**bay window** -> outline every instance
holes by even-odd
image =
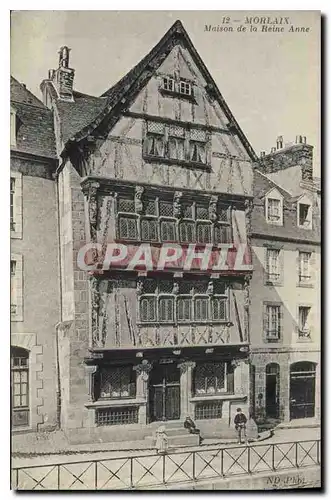
[[[140,321],[142,323],[183,323],[187,322],[194,323],[220,323],[228,321],[228,293],[226,284],[215,280],[213,287],[213,291],[210,290],[210,284],[206,279],[199,282],[180,280],[176,282],[172,280],[160,280],[145,278],[142,284],[142,293],[138,299],[138,306]]]

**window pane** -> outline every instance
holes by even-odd
[[[164,201],[160,201],[159,206],[159,212],[160,216],[165,217],[173,217],[173,204],[172,202]]]
[[[232,241],[232,235],[231,226],[221,225],[216,225],[215,228],[215,243],[231,243]]]
[[[280,306],[267,306],[267,336],[270,338],[278,339],[280,336]]]
[[[16,396],[16,394],[13,399],[13,406],[16,407],[20,407],[21,405],[21,400],[20,396]]]
[[[156,321],[156,318],[155,297],[143,297],[140,301],[140,317],[141,321],[145,322],[149,322]]]
[[[226,299],[220,298],[214,298],[212,301],[213,320],[225,320],[226,318]]]
[[[269,198],[267,202],[268,211],[267,216],[268,214],[268,220],[273,221],[279,221],[281,217],[281,201],[277,199],[273,199]]]
[[[184,243],[189,243],[194,242],[194,223],[186,222],[182,222],[179,226],[180,237],[180,241]]]
[[[198,225],[197,223],[197,243],[210,243],[211,241],[211,225],[209,224],[203,224],[199,223]]]
[[[267,252],[267,267],[268,279],[273,280],[277,280],[280,278],[279,259],[279,250],[275,249],[268,249]]]
[[[198,321],[203,321],[208,320],[208,298],[196,298],[195,301],[195,320]]]
[[[101,380],[100,395],[103,398],[118,398],[133,397],[135,393],[135,385],[133,381],[132,371],[132,367],[119,367],[117,368],[102,368],[100,375]]]
[[[137,231],[137,222],[136,218],[123,217],[119,217],[119,237],[122,239],[137,239],[138,236]]]
[[[121,212],[135,213],[135,206],[134,201],[133,199],[125,198],[118,198],[117,203],[117,209],[120,213]]]
[[[143,240],[152,241],[156,241],[158,240],[157,229],[157,221],[155,220],[141,220],[141,239]]]
[[[185,145],[184,139],[172,137],[170,137],[168,142],[169,150],[169,157],[173,159],[183,160],[185,159],[184,150],[184,143]]]
[[[186,298],[178,297],[177,302],[177,317],[178,321],[190,321],[191,319],[191,298]]]
[[[164,241],[176,241],[175,225],[175,221],[161,221],[161,240]]]
[[[148,134],[147,137],[147,152],[149,155],[162,157],[164,152],[164,143],[163,136],[155,134]]]
[[[173,321],[173,308],[174,302],[173,298],[160,298],[159,301],[159,320],[162,321],[166,322]]]

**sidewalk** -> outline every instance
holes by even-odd
[[[90,445],[69,445],[61,450],[52,449],[52,452],[40,452],[39,454],[21,455],[13,450],[12,467],[19,467],[31,465],[44,465],[64,462],[68,463],[89,460],[105,460],[108,458],[128,457],[134,455],[147,456],[151,454],[151,449],[147,441],[143,441],[107,443],[93,443],[93,451]],[[276,428],[273,435],[262,441],[253,442],[252,445],[261,443],[262,444],[283,443],[296,441],[315,440],[320,439],[320,428],[282,429]],[[237,443],[229,440],[205,439],[200,447],[184,447],[183,451],[205,450],[212,449],[219,446],[228,448],[237,447]],[[179,451],[174,449],[173,451]]]

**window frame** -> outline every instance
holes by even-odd
[[[310,203],[306,203],[298,202],[297,207],[297,223],[298,227],[303,229],[310,230],[312,229],[312,206]],[[308,207],[307,216],[307,217],[304,221],[309,223],[307,224],[299,222],[301,221],[300,214],[300,207],[303,206]]]
[[[175,123],[168,123],[162,124],[161,122],[151,120],[147,124],[143,138],[143,158],[148,161],[158,161],[163,163],[176,164],[186,166],[194,166],[198,168],[211,169],[211,154],[210,149],[211,139],[210,135],[206,129],[191,129],[186,126]],[[149,141],[152,136],[162,138],[162,153],[154,154],[150,151]],[[192,144],[196,144],[198,148],[203,148],[203,158],[192,159],[192,154],[191,150]],[[183,158],[180,158],[178,153],[179,149],[178,145],[179,141],[183,146]],[[172,154],[173,148],[170,143],[174,140],[176,141],[176,156]],[[158,131],[152,130],[154,124],[154,130],[159,124]],[[202,153],[198,149],[198,154]],[[162,126],[163,125],[163,131],[161,132]],[[177,129],[176,133],[173,128]]]
[[[10,237],[14,239],[22,239],[23,232],[22,217],[22,210],[23,202],[22,198],[23,190],[23,175],[19,172],[11,171],[10,174]]]
[[[228,362],[222,362],[202,361],[197,363],[194,369],[193,378],[193,389],[192,394],[194,398],[203,398],[214,397],[222,395],[228,392]],[[218,378],[217,374],[212,376],[215,377],[215,389],[213,392],[209,391],[208,393],[208,373],[207,373],[209,365],[214,365],[214,367],[221,368],[223,369],[223,387],[217,390],[218,383]],[[204,383],[205,387],[204,391],[198,392],[197,385],[199,384],[197,383],[198,371],[200,369],[205,371],[201,378],[206,379]],[[220,365],[219,367],[215,365]]]
[[[106,366],[100,366],[98,375],[99,379],[99,395],[97,400],[103,401],[122,400],[135,399],[137,390],[136,383],[136,378],[135,373],[132,366],[111,366],[104,365]],[[124,371],[125,369],[129,371],[128,377],[129,381],[127,387],[128,395],[123,395],[125,385],[121,379],[124,376],[120,374],[119,379],[120,377],[120,390],[118,395],[112,395],[112,386],[116,385],[110,381],[108,382],[109,390],[110,390],[109,395],[102,396],[103,390],[103,384],[102,377],[105,372],[109,372],[109,378],[111,378],[111,373],[113,377],[115,377],[115,373],[120,370]]]
[[[11,254],[10,260],[11,262],[11,300],[10,298],[11,306],[11,322],[23,322],[23,256],[19,254]],[[12,275],[12,263],[16,263],[13,266],[15,271]]]
[[[265,342],[270,343],[277,343],[281,342],[282,338],[283,324],[282,325],[283,319],[283,315],[282,304],[277,302],[264,302],[263,307],[264,308],[263,313],[263,329]],[[270,327],[270,316],[268,312],[269,309],[278,309],[278,329],[277,327],[278,332],[274,335],[270,335],[270,331],[274,331],[276,330]]]
[[[31,413],[30,406],[30,354],[28,350],[20,347],[12,347],[11,351],[11,411],[14,413],[25,412],[26,414],[27,421],[20,425],[14,425],[14,418],[12,418],[12,423],[13,429],[17,429],[26,428],[30,426]],[[17,386],[17,382],[15,382],[15,374],[19,374],[19,390],[18,394],[15,394],[15,387]],[[20,397],[20,403],[22,403],[22,398],[24,395],[26,399],[25,404],[15,405],[15,397]],[[26,392],[22,394],[22,385],[26,385]],[[14,360],[16,360],[19,359],[21,363],[15,364]],[[25,381],[22,382],[22,374],[25,374]],[[26,359],[26,363],[22,365],[21,361]]]
[[[311,314],[312,309],[312,305],[300,304],[298,306],[298,325],[297,329],[298,333],[298,337],[300,340],[303,339],[310,339],[311,331],[311,322],[309,318]],[[301,324],[301,315],[300,313],[304,310],[308,310],[305,325]]]
[[[206,292],[202,293],[196,289],[198,281],[192,280],[188,281],[190,289],[190,293],[173,293],[160,291],[160,283],[162,280],[153,279],[155,286],[155,293],[143,292],[138,297],[138,323],[142,325],[155,324],[171,324],[175,325],[184,324],[227,324],[230,320],[230,304],[229,283],[221,281],[224,286],[224,293],[207,293],[208,284],[206,281]],[[142,301],[147,298],[153,298],[155,306],[155,314],[156,320],[144,319],[142,312]],[[172,308],[173,313],[171,319],[162,319],[159,308],[160,299],[167,298],[171,300],[173,305]],[[179,308],[178,304],[180,300],[186,300],[190,298],[190,319],[183,318],[179,318],[178,313]],[[213,301],[217,299],[225,304],[224,309],[225,313],[222,319],[219,318],[215,319],[213,315]],[[197,317],[196,310],[196,301],[204,299],[207,304],[207,315],[203,318]],[[169,281],[174,285],[178,281],[171,279]]]
[[[272,188],[265,196],[265,219],[267,223],[267,224],[274,225],[283,226],[284,220],[284,206],[283,197],[280,193],[276,188]],[[270,219],[269,216],[269,202],[273,202],[271,201],[278,201],[280,205],[279,206],[279,219],[275,220]]]
[[[299,286],[301,286],[308,285],[312,283],[312,273],[311,264],[312,256],[312,252],[299,250],[298,253],[298,282]],[[308,269],[307,270],[309,274],[306,275],[302,274],[303,270],[302,265],[302,261],[301,257],[305,256],[303,255],[308,255],[307,265]],[[301,279],[303,278],[308,278],[306,279]]]
[[[198,218],[197,208],[200,203],[192,202],[187,204],[192,206],[192,218],[184,217],[177,218],[173,216],[163,215],[160,214],[161,210],[160,208],[162,203],[170,203],[173,207],[174,199],[162,198],[155,196],[154,200],[150,197],[146,198],[148,202],[155,201],[155,215],[142,213],[133,212],[118,210],[119,205],[121,200],[130,200],[134,205],[134,196],[129,197],[126,195],[116,195],[115,199],[116,227],[116,239],[131,242],[136,241],[156,243],[179,243],[185,245],[192,243],[199,244],[211,244],[216,248],[220,243],[215,234],[219,228],[226,228],[227,240],[220,242],[225,244],[233,243],[233,235],[231,217],[231,209],[230,205],[226,205],[227,221],[223,220],[211,221],[208,212],[208,206],[205,207],[208,214],[205,219]],[[142,223],[146,221],[155,221],[156,227],[156,239],[151,239],[143,238]],[[124,236],[121,232],[121,219],[128,219],[132,222],[135,221],[135,237]],[[182,225],[190,225],[193,237],[191,241],[183,241],[181,235]],[[164,223],[168,223],[172,225],[173,229],[174,239],[164,239],[163,234],[162,227]],[[198,240],[198,234],[200,226],[208,227],[207,231],[209,235],[208,241],[204,238]],[[216,214],[221,214],[222,203],[220,204]]]
[[[273,285],[282,285],[282,260],[283,256],[282,252],[283,252],[281,248],[266,247],[265,258],[265,276],[266,274],[265,283],[268,285],[272,284]],[[271,252],[277,252],[277,268],[278,272],[271,273],[269,269],[273,267],[270,265],[270,256]]]

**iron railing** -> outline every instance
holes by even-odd
[[[176,483],[193,482],[209,479],[221,478],[267,472],[272,472],[289,469],[297,469],[320,464],[320,440],[251,445],[234,447],[205,449],[201,448],[193,451],[178,451],[162,455],[156,454],[124,456],[95,460],[17,467],[12,467],[12,490],[116,490],[143,489]]]

